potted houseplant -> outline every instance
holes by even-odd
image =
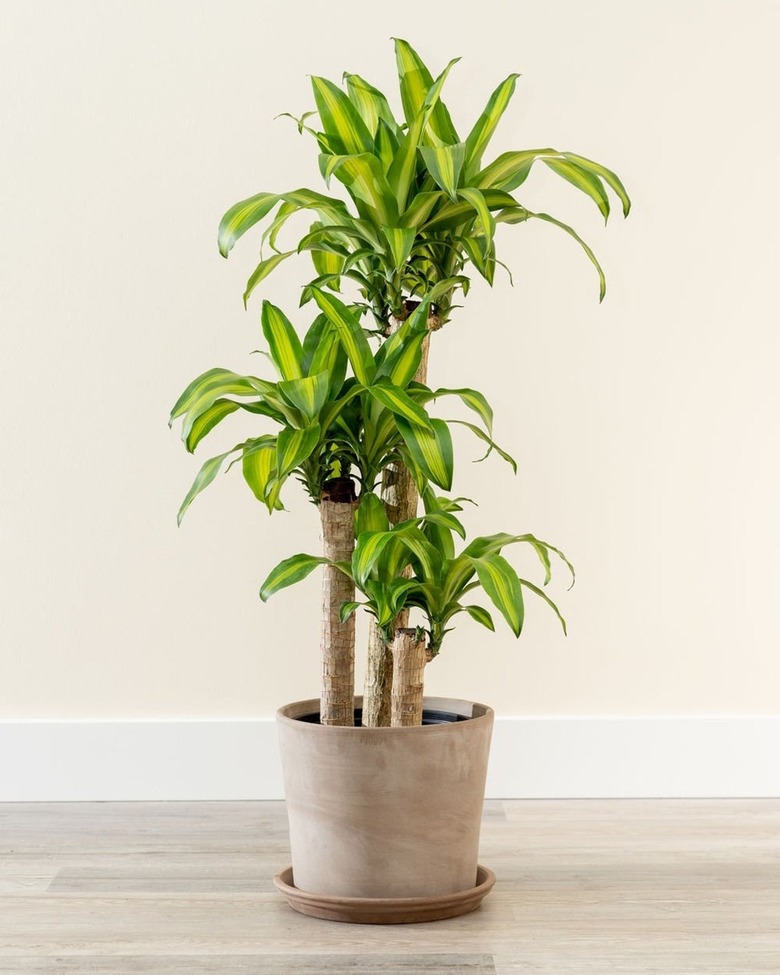
[[[615,173],[577,154],[549,149],[507,151],[485,165],[483,154],[516,86],[514,73],[499,85],[464,140],[459,137],[440,95],[453,60],[435,80],[408,42],[395,40],[402,114],[397,117],[384,94],[357,75],[345,74],[343,87],[321,77],[311,79],[316,110],[296,119],[300,132],[314,137],[326,189],[258,193],[228,209],[219,227],[219,249],[225,257],[242,234],[263,222],[266,253],[246,283],[245,302],[282,261],[308,250],[315,274],[302,288],[301,306],[314,311],[300,333],[281,309],[265,299],[260,314],[268,355],[278,375],[274,380],[216,368],[194,379],[175,404],[170,420],[181,418],[183,439],[190,452],[227,417],[240,409],[255,414],[267,430],[204,462],[178,514],[224,469],[239,462],[246,484],[271,513],[281,508],[288,481],[297,479],[321,513],[322,551],[292,555],[272,569],[259,590],[263,600],[322,567],[322,697],[286,706],[278,713],[294,863],[276,881],[296,909],[323,917],[361,921],[407,921],[452,916],[475,908],[492,884],[492,875],[475,861],[493,711],[472,701],[423,700],[423,669],[439,652],[454,617],[463,612],[492,631],[495,623],[485,601],[520,635],[527,593],[546,602],[566,625],[542,586],[518,576],[502,551],[514,543],[530,546],[538,557],[546,586],[554,559],[572,569],[560,550],[528,533],[504,532],[467,540],[453,486],[452,422],[434,415],[437,405],[454,396],[474,412],[475,423],[464,423],[488,451],[514,466],[513,458],[493,441],[491,408],[482,393],[472,389],[432,389],[426,384],[430,337],[450,320],[456,294],[467,295],[473,269],[492,285],[497,265],[495,226],[540,220],[558,227],[577,241],[597,271],[602,299],[605,277],[593,253],[572,228],[546,213],[531,212],[513,195],[536,165],[544,165],[586,194],[607,219],[613,190],[627,215],[631,202]],[[354,696],[355,612],[371,616],[366,686],[362,698]],[[287,220],[303,210],[315,217],[303,236],[284,249],[278,245]]]

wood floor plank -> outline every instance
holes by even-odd
[[[495,975],[495,968],[491,956],[483,954],[448,954],[439,955],[366,953],[348,954],[338,953],[331,954],[189,955],[161,958],[157,956],[73,956],[42,960],[42,965],[34,968],[23,956],[11,960],[17,969],[6,968],[0,959],[0,975],[22,975],[34,972],[56,972],[62,975]]]
[[[335,924],[295,915],[271,888],[271,875],[289,860],[283,803],[165,803],[13,804],[0,807],[0,975],[61,972],[71,975],[182,975],[233,975],[324,972],[493,974],[500,975],[649,975],[780,975],[780,802],[765,800],[689,801],[569,801],[493,802],[485,808],[481,859],[499,875],[495,889],[479,911],[465,917],[429,924],[380,927]]]

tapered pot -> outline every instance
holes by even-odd
[[[484,705],[448,698],[425,698],[425,720],[442,721],[411,728],[324,727],[317,722],[318,700],[296,702],[278,710],[277,719],[288,811],[293,871],[281,871],[276,883],[296,910],[338,920],[369,921],[427,920],[473,910],[492,885],[492,873],[478,866],[478,843],[494,711]],[[346,903],[346,916],[334,916],[334,907]],[[467,903],[475,890],[482,892],[474,904]],[[373,905],[361,913],[360,900]],[[419,906],[426,916],[413,916]],[[295,904],[292,890],[302,895]]]

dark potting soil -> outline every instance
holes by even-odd
[[[453,712],[424,709],[422,722],[423,726],[444,724],[470,720],[468,717]],[[307,723],[320,724],[320,712],[313,713],[300,716],[297,720],[303,721]],[[358,708],[354,713],[355,726],[360,727],[362,720],[362,709]]]

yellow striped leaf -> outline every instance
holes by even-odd
[[[313,297],[321,309],[335,327],[342,345],[346,353],[358,381],[365,386],[371,385],[375,372],[374,358],[370,346],[357,317],[336,297],[325,293],[316,288],[311,288]]]
[[[624,216],[628,216],[631,206],[631,202],[623,184],[617,174],[602,165],[572,152],[566,152],[562,154],[571,162],[601,178],[616,194],[621,202]]]
[[[477,174],[472,183],[476,188],[502,190],[508,192],[520,186],[526,179],[535,161],[546,157],[555,157],[562,158],[562,154],[553,149],[547,148],[535,150],[513,151],[502,153],[491,163]]]
[[[243,444],[239,444],[229,451],[206,460],[200,469],[190,489],[181,504],[177,517],[177,524],[181,524],[184,515],[196,496],[212,483],[220,471],[225,460],[231,455],[242,449]]]
[[[391,531],[362,532],[358,537],[352,559],[352,575],[357,585],[362,588],[366,583],[374,566],[388,543],[394,540],[395,536]]]
[[[271,358],[283,380],[301,379],[302,375],[303,348],[293,326],[282,311],[268,301],[263,301],[261,316],[262,329],[269,346]]]
[[[313,421],[322,409],[328,394],[330,378],[328,372],[323,371],[311,376],[280,382],[278,387],[283,396],[306,417],[309,422]]]
[[[600,179],[592,173],[564,159],[547,158],[543,161],[552,171],[579,189],[595,202],[602,215],[607,221],[610,211],[610,206],[606,191]]]
[[[289,474],[309,457],[319,441],[320,427],[317,423],[303,429],[283,428],[277,436],[276,461],[277,477],[281,479]]]
[[[498,86],[491,96],[483,112],[480,116],[466,140],[466,155],[465,164],[467,175],[471,175],[478,170],[482,156],[515,90],[516,80],[521,75],[513,73]]]
[[[520,581],[521,585],[527,588],[533,592],[546,603],[553,610],[562,626],[564,635],[568,635],[567,630],[567,624],[558,607],[550,597],[541,589],[529,581],[521,578]]]
[[[426,332],[416,332],[408,337],[397,347],[388,351],[377,373],[379,378],[386,377],[397,387],[406,388],[415,375],[420,364],[422,356],[422,347],[427,337]],[[385,343],[385,349],[390,340]],[[394,333],[393,338],[399,333]]]
[[[603,271],[595,255],[591,249],[573,229],[569,226],[546,213],[534,213],[527,210],[527,216],[547,222],[561,229],[577,241],[590,260],[597,272],[599,280],[599,302],[603,301],[606,291],[606,279]]]
[[[393,270],[402,270],[406,264],[416,237],[416,229],[383,226],[382,230],[388,245],[388,249],[393,261]]]
[[[489,243],[491,243],[495,232],[495,221],[487,204],[485,196],[481,190],[471,187],[464,187],[458,190],[458,197],[466,201],[473,207],[477,214],[481,223],[482,231]]]
[[[329,560],[323,557],[313,556],[301,553],[279,563],[269,574],[261,586],[259,594],[262,601],[266,601],[275,593],[306,578],[314,569],[323,564],[327,564]]]
[[[345,73],[344,77],[349,98],[362,118],[370,134],[376,136],[380,127],[379,122],[383,122],[390,132],[398,131],[398,126],[388,102],[384,94],[357,74]]]
[[[364,491],[361,495],[355,518],[355,532],[356,538],[367,532],[385,532],[389,530],[389,522],[383,501],[371,491]]]
[[[182,431],[182,435],[187,451],[192,453],[203,438],[227,416],[239,409],[239,403],[229,399],[218,399],[207,409],[201,413],[192,415],[192,419],[188,416]]]
[[[244,449],[242,457],[242,472],[245,480],[257,499],[269,507],[269,511],[273,511],[274,505],[268,505],[268,496],[270,483],[276,476],[276,437],[267,436],[248,443]]]
[[[362,203],[368,207],[375,222],[381,224],[395,224],[398,218],[398,209],[395,198],[379,161],[373,154],[365,153],[356,155],[320,156],[324,161],[325,175],[334,174],[347,188],[357,203]]]
[[[402,103],[406,120],[411,127],[434,83],[432,75],[415,50],[405,40],[394,38],[398,73]],[[438,98],[432,111],[429,124],[432,131],[439,140],[447,144],[457,143],[459,139],[446,106]],[[448,66],[447,70],[461,59],[455,58]]]
[[[403,418],[416,426],[432,431],[432,421],[425,411],[402,389],[383,380],[367,387],[367,391],[378,403],[398,416]]]
[[[243,296],[243,301],[246,309],[249,298],[259,283],[263,280],[280,264],[297,251],[289,251],[287,252],[275,254],[259,263],[250,277],[247,282]]]
[[[410,424],[400,416],[396,416],[396,424],[412,459],[423,474],[433,483],[447,491],[451,489],[453,473],[453,450],[451,436],[447,425],[444,421],[437,419],[430,419],[431,430]]]
[[[355,154],[371,152],[373,138],[360,115],[346,94],[333,83],[322,77],[313,76],[311,80],[315,101],[325,134],[334,153],[341,154]]]
[[[520,579],[509,563],[501,555],[493,554],[471,560],[476,570],[480,584],[489,598],[504,617],[516,637],[521,634],[524,617],[524,605]]]
[[[194,419],[213,404],[220,397],[231,395],[257,397],[259,389],[257,380],[252,377],[241,376],[229,370],[221,368],[212,368],[199,376],[188,385],[174,405],[169,418],[169,427],[174,419],[187,413]]]
[[[463,143],[458,143],[453,145],[429,146],[420,146],[420,151],[427,169],[436,182],[448,195],[453,201],[457,203],[457,189],[465,156],[465,147]]]
[[[280,199],[280,195],[268,193],[259,193],[247,199],[234,204],[223,216],[218,229],[218,243],[219,251],[222,256],[227,257],[235,242],[250,228],[266,216]]]

